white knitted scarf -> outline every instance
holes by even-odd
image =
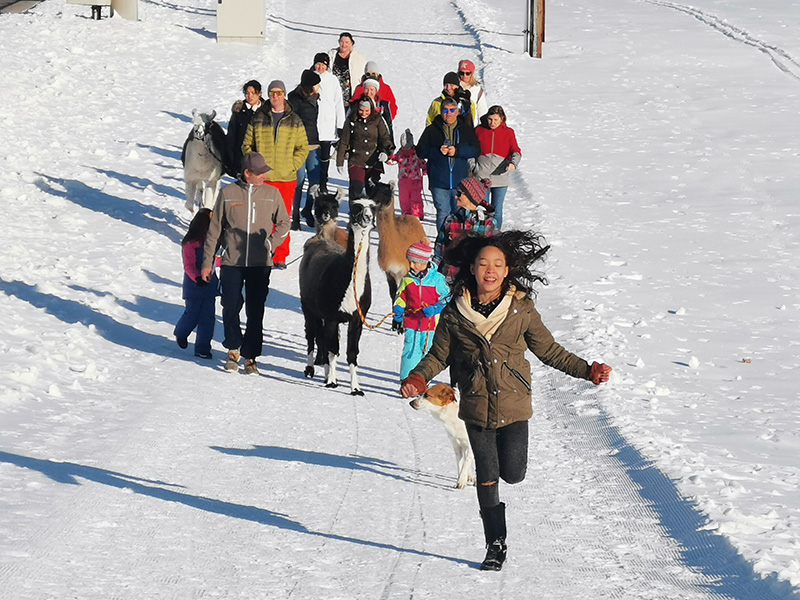
[[[481,335],[490,341],[492,337],[505,319],[507,315],[516,290],[513,285],[509,290],[496,308],[486,317],[471,308],[471,295],[469,290],[465,289],[462,295],[456,299],[456,306],[461,314],[473,324]]]

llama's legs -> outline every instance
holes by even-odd
[[[339,352],[339,330],[338,322],[332,320],[324,323],[324,327],[325,347],[327,351],[327,362],[325,374],[326,378],[326,387],[338,387],[336,369]]]
[[[315,343],[318,333],[318,328],[322,325],[318,318],[308,315],[306,307],[302,306],[305,323],[305,333],[307,344],[307,364],[304,371],[305,378],[313,378],[314,374],[314,365]]]
[[[196,186],[194,182],[186,182],[185,187],[185,191],[186,199],[185,206],[190,212],[194,212],[195,197],[197,193]]]
[[[398,284],[393,275],[387,273],[386,276],[389,289],[390,297],[392,303],[395,301],[398,288]]]
[[[328,361],[325,367],[325,376],[326,382],[325,387],[332,388],[338,387],[336,370],[338,355],[330,352],[328,354]]]
[[[212,186],[205,183],[203,188],[202,207],[213,210],[221,185],[221,180],[217,179]]]
[[[350,364],[349,366],[351,382],[351,395],[358,396],[363,396],[364,394],[360,388],[360,384],[357,372],[357,365]]]
[[[347,361],[350,368],[351,380],[351,394],[355,395],[364,396],[362,389],[361,391],[357,373],[357,359],[361,334],[363,329],[363,324],[359,315],[357,313],[352,315],[348,325],[347,352]]]

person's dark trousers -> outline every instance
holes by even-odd
[[[222,266],[220,270],[220,280],[222,291],[223,322],[225,338],[222,345],[229,350],[239,349],[242,357],[246,359],[253,359],[262,354],[263,338],[263,320],[264,308],[269,289],[271,267],[242,267]],[[245,306],[246,328],[243,336],[240,321],[240,312],[243,305]],[[243,298],[242,291],[243,287],[245,293]]]
[[[207,298],[186,298],[185,303],[185,311],[176,325],[174,333],[179,338],[187,338],[196,327],[197,329],[194,348],[196,354],[208,354],[211,350],[211,346],[215,325],[215,315],[216,299],[213,295]]]
[[[319,182],[321,193],[327,193],[328,172],[330,161],[332,141],[320,141],[319,156],[320,169],[319,172]]]
[[[528,421],[518,421],[498,429],[487,429],[467,424],[467,432],[476,462],[476,487],[480,509],[495,507],[499,504],[499,478],[510,484],[518,483],[525,479],[528,454]]]
[[[348,195],[350,204],[362,196],[364,189],[366,174],[366,170],[362,167],[352,166],[348,168],[349,180],[349,188]]]

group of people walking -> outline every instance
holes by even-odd
[[[559,345],[541,320],[533,301],[535,283],[547,283],[535,267],[549,249],[540,235],[525,231],[502,231],[504,201],[511,174],[520,164],[521,151],[502,106],[489,104],[470,60],[459,61],[458,70],[444,74],[442,93],[432,100],[418,143],[409,127],[401,135],[396,148],[393,127],[398,111],[395,95],[376,63],[357,51],[352,34],[343,32],[336,48],[315,54],[312,66],[302,72],[299,84],[289,92],[281,80],[270,81],[264,101],[260,82],[251,79],[242,86],[244,98],[234,104],[228,130],[229,151],[238,181],[223,187],[213,210],[198,210],[183,241],[185,311],[175,329],[177,345],[186,349],[190,333],[196,329],[195,355],[211,359],[215,301],[221,286],[226,370],[238,371],[243,357],[245,374],[258,374],[256,359],[263,352],[263,317],[272,268],[286,268],[290,230],[299,230],[301,218],[314,227],[311,198],[303,199],[304,182],[327,191],[329,161],[333,155],[341,175],[347,169],[351,201],[368,194],[383,174],[385,164],[397,164],[401,212],[423,219],[422,182],[425,175],[436,213],[436,244],[415,243],[406,251],[411,269],[400,284],[393,307],[393,329],[406,335],[400,364],[401,394],[406,397],[423,394],[432,378],[449,366],[450,382],[461,392],[459,415],[465,422],[476,461],[476,487],[487,549],[481,569],[501,570],[507,553],[505,507],[499,496],[499,479],[514,484],[524,479],[527,462],[528,421],[532,415],[530,366],[524,355],[528,349],[544,363],[567,374],[599,384],[610,379],[611,366],[588,362]],[[239,315],[245,307],[246,325],[243,333]]]

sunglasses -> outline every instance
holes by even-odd
[[[459,70],[458,75],[462,77],[467,76],[473,75],[471,71],[460,71]]]
[[[273,90],[269,91],[269,96],[281,96],[285,93],[281,90]]]
[[[366,73],[366,75],[368,78],[372,78],[378,80],[381,74],[372,72],[373,73]]]
[[[456,113],[458,109],[455,107],[450,107],[448,108],[442,108],[442,112],[445,113]]]

